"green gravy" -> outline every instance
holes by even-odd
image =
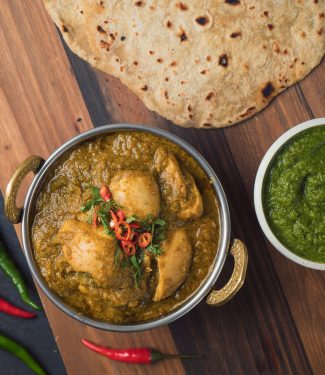
[[[284,146],[276,156],[268,169],[264,183],[263,201],[264,211],[268,222],[273,232],[280,242],[295,254],[306,259],[325,264],[325,125],[313,127],[299,133],[288,142]]]
[[[215,259],[219,238],[219,210],[213,187],[208,177],[195,160],[179,147],[168,141],[148,133],[138,132],[118,132],[107,136],[100,136],[77,147],[63,156],[49,174],[43,184],[34,208],[35,215],[32,230],[32,240],[35,259],[42,274],[50,288],[68,304],[84,314],[101,320],[118,323],[126,323],[143,321],[165,315],[185,302],[203,283],[210,271]],[[152,291],[148,289],[148,297],[136,305],[120,306],[114,305],[109,297],[117,292],[97,285],[91,275],[83,272],[74,272],[62,258],[62,248],[52,240],[67,219],[78,219],[80,208],[89,198],[89,186],[99,186],[110,181],[117,171],[125,169],[134,169],[154,173],[152,169],[153,157],[158,146],[163,146],[174,153],[182,169],[189,171],[194,177],[203,199],[204,213],[199,219],[185,222],[181,222],[172,215],[167,204],[162,199],[159,216],[167,221],[169,228],[184,227],[192,244],[193,254],[190,272],[184,284],[171,296],[158,302],[153,302],[150,295]],[[131,293],[139,293],[133,282],[128,286]],[[120,271],[122,284],[125,280],[124,276],[128,269]]]

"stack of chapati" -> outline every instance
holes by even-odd
[[[251,116],[267,105],[273,97],[308,74],[322,59],[325,49],[325,0],[210,0],[205,1],[189,0],[180,1],[166,0],[44,0],[46,7],[68,44],[75,53],[97,68],[118,78],[139,96],[149,108],[179,125],[187,127],[221,127],[233,124]]]

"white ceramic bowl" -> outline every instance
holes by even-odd
[[[325,270],[325,263],[314,262],[303,258],[295,254],[284,246],[275,236],[269,226],[264,213],[262,198],[263,181],[268,168],[273,159],[284,144],[294,136],[305,129],[320,125],[325,125],[325,118],[319,118],[304,122],[294,127],[287,131],[274,142],[263,158],[258,169],[255,181],[254,190],[254,202],[256,214],[260,225],[264,233],[273,246],[280,252],[289,259],[303,266],[318,270]]]

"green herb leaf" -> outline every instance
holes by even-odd
[[[138,221],[138,220],[137,216],[133,215],[134,216],[129,216],[126,220],[126,222],[130,224],[131,223],[137,221]]]
[[[114,266],[117,267],[119,260],[120,256],[122,253],[122,251],[119,245],[116,242],[116,250],[114,258]]]
[[[155,219],[153,222],[154,225],[162,226],[166,226],[167,224],[165,220],[161,219],[157,218],[159,219]]]
[[[138,287],[138,282],[141,277],[141,270],[139,265],[135,254],[130,257],[131,263],[134,269],[134,276],[135,286]]]
[[[106,202],[104,202],[100,205],[100,209],[98,213],[107,215],[111,209],[117,207],[116,203],[112,199]]]
[[[91,187],[92,191],[92,199],[95,200],[101,200],[100,191],[101,190],[97,187],[93,186]]]
[[[94,206],[102,202],[104,202],[103,201],[100,195],[100,189],[97,187],[93,186],[91,187],[92,193],[92,199],[88,201],[87,201],[85,205],[81,207],[81,211],[84,212],[89,210]]]
[[[83,212],[90,210],[93,206],[98,204],[102,202],[102,201],[101,197],[100,199],[93,200],[93,199],[86,202],[86,204],[79,209]]]
[[[159,246],[160,245],[155,245],[151,244],[145,249],[155,255],[161,255],[163,251],[162,250]]]

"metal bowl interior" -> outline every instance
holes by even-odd
[[[155,328],[172,322],[182,316],[196,306],[210,290],[215,283],[223,267],[226,257],[228,249],[230,236],[230,218],[228,204],[222,187],[218,179],[213,170],[203,157],[190,145],[178,137],[166,131],[143,125],[116,124],[112,125],[108,125],[93,129],[77,136],[64,144],[53,153],[44,164],[39,172],[35,177],[30,187],[26,197],[22,221],[23,248],[28,264],[37,283],[48,298],[63,311],[74,319],[93,327],[109,331],[126,332],[138,331]],[[61,300],[47,285],[38,268],[33,255],[31,240],[31,229],[33,218],[33,209],[34,203],[37,198],[39,190],[47,174],[60,158],[64,154],[78,145],[95,137],[121,131],[135,131],[148,132],[166,139],[178,145],[198,162],[212,182],[219,205],[220,233],[216,255],[210,273],[202,285],[183,305],[164,316],[148,321],[126,324],[115,324],[95,319],[84,315],[72,308]]]

